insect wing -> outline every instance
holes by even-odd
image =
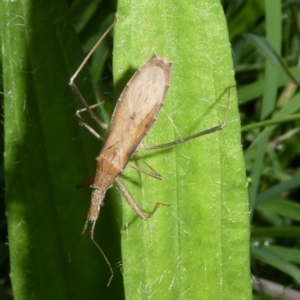
[[[137,148],[143,138],[151,128],[164,102],[169,85],[172,63],[165,59],[154,54],[146,63],[142,68],[135,73],[127,85],[120,97],[114,112],[109,130],[108,138],[102,151],[114,148],[120,153],[127,153],[127,161],[131,155]],[[123,163],[128,163],[124,161]]]

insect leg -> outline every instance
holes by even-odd
[[[138,171],[154,178],[160,180],[162,180],[162,176],[159,174],[155,172],[151,172],[140,168],[134,164],[133,164],[129,162],[128,163],[127,165],[132,168]]]
[[[76,71],[70,79],[69,84],[72,89],[76,94],[79,98],[83,104],[86,110],[87,111],[88,111],[91,116],[99,126],[105,129],[107,129],[107,124],[104,123],[100,121],[92,110],[92,109],[88,104],[78,88],[75,83],[75,80],[78,75],[86,64],[88,60],[103,40],[112,29],[117,21],[116,17],[115,20],[112,25],[108,28],[102,36],[91,50],[80,65]]]
[[[98,134],[90,125],[88,125],[81,115],[81,113],[87,111],[87,108],[82,108],[84,109],[77,110],[76,113],[76,117],[81,124],[82,125],[89,131],[98,139],[104,142],[106,140]],[[104,102],[105,101],[101,102],[91,106],[89,106],[90,111],[91,110],[103,104]],[[108,125],[102,122],[102,128],[107,129],[108,127]],[[97,119],[99,122],[98,118]]]
[[[223,129],[226,125],[230,106],[230,92],[232,88],[236,87],[236,85],[234,85],[227,88],[228,95],[227,104],[227,105],[223,121],[221,124],[208,129],[197,133],[171,142],[153,146],[142,145],[138,148],[141,149],[148,149],[146,150],[160,149],[172,146],[191,140],[207,134],[209,134]]]
[[[166,204],[161,202],[157,202],[152,210],[147,216],[138,205],[129,191],[119,178],[116,178],[115,181],[121,192],[127,202],[132,208],[139,217],[144,220],[147,220],[152,217],[155,212],[160,205],[166,206],[170,206],[170,204]]]

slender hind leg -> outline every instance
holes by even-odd
[[[141,149],[145,149],[150,150],[166,148],[172,146],[197,138],[201,136],[209,134],[223,129],[226,125],[229,110],[230,106],[230,101],[231,97],[230,92],[232,88],[236,87],[236,85],[234,85],[227,88],[228,96],[227,100],[227,104],[225,113],[224,118],[221,124],[208,129],[189,136],[170,142],[158,145],[152,146],[142,145],[138,148]]]
[[[170,204],[166,204],[161,202],[157,202],[151,212],[147,215],[146,215],[138,205],[129,191],[119,178],[116,178],[115,181],[120,190],[120,191],[129,205],[130,205],[135,212],[141,219],[146,220],[150,219],[154,214],[157,209],[160,205],[166,206],[170,206]]]

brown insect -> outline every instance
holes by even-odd
[[[133,76],[127,85],[120,97],[113,113],[111,123],[108,129],[108,137],[97,159],[97,169],[93,185],[94,190],[92,194],[90,207],[84,231],[87,227],[89,221],[92,225],[91,232],[93,238],[93,233],[95,226],[106,191],[109,188],[116,182],[128,203],[143,220],[148,218],[136,204],[129,192],[118,178],[121,172],[123,171],[132,155],[137,149],[140,143],[152,126],[163,104],[169,86],[172,63],[165,58],[157,56],[155,53]],[[150,216],[155,211],[159,204],[158,202]]]

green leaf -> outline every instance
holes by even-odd
[[[140,206],[147,212],[151,211],[157,201],[170,204],[170,208],[161,206],[150,220],[142,221],[134,213],[131,207],[125,203],[123,207],[122,251],[125,292],[128,299],[199,299],[226,299],[250,299],[249,258],[249,232],[245,173],[240,141],[240,129],[235,94],[231,89],[230,110],[226,129],[191,141],[158,151],[140,151],[139,155],[143,156],[151,166],[163,176],[162,182],[127,168],[123,180]],[[150,58],[154,52],[173,61],[171,84],[164,106],[156,122],[143,143],[151,146],[167,142],[196,133],[222,123],[226,110],[228,87],[234,84],[231,55],[224,16],[219,1],[190,1],[188,5],[178,1],[144,1],[140,2],[118,1],[118,22],[115,27],[114,54],[114,74],[116,83],[126,82],[132,73]]]
[[[100,149],[100,143],[79,127],[74,115],[81,104],[68,85],[69,80],[83,58],[80,46],[70,19],[68,10],[63,1],[1,1],[1,22],[5,117],[5,163],[6,203],[11,265],[11,276],[14,295],[14,299],[99,299],[100,294],[108,300],[108,291],[113,299],[122,299],[122,284],[116,275],[110,291],[106,287],[110,274],[107,266],[88,234],[81,238],[81,234],[87,213],[90,191],[76,191],[75,183],[93,174],[95,167],[95,158]],[[109,222],[104,215],[103,222],[107,221],[111,236],[105,237],[97,235],[96,239],[105,245],[105,240],[109,239],[110,259],[115,262],[120,260],[118,252],[118,231],[115,231],[115,221]],[[97,102],[86,70],[78,80],[78,84],[85,97],[92,103]]]

